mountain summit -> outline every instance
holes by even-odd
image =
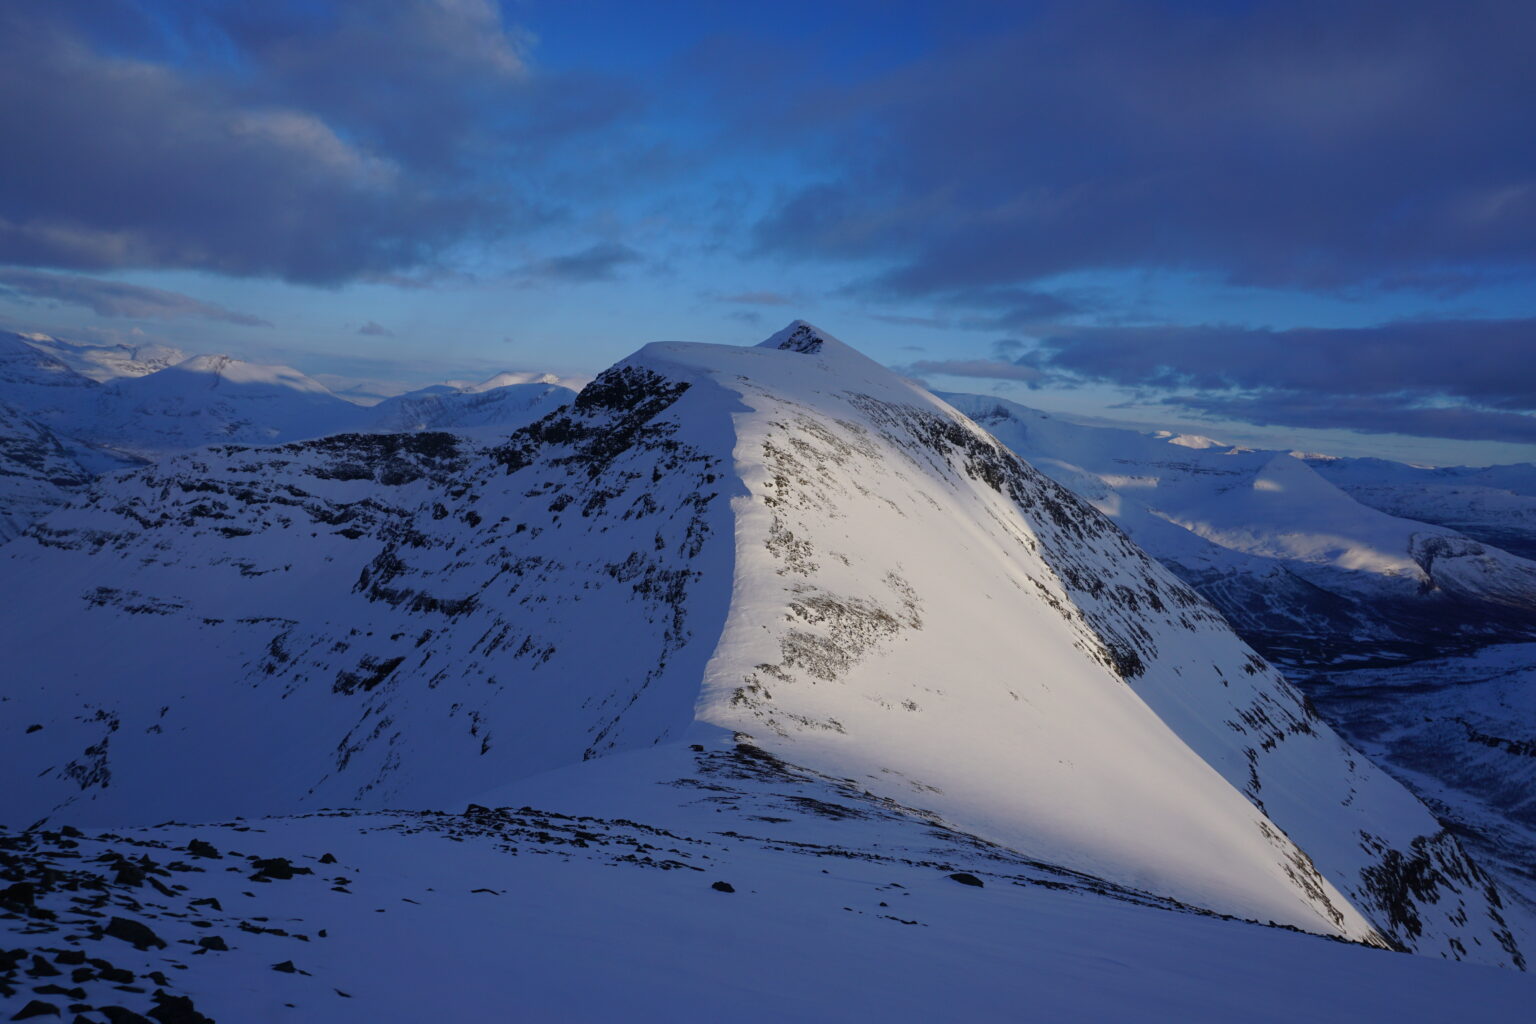
[[[1421,804],[1332,733],[1306,702],[1191,589],[1145,555],[1109,520],[1042,475],[955,409],[802,320],[753,348],[656,342],[603,373],[570,402],[485,450],[449,434],[344,435],[266,448],[227,446],[182,456],[104,484],[87,503],[57,514],[0,552],[0,581],[17,610],[0,625],[0,645],[20,653],[0,769],[0,820],[124,823],[350,807],[450,806],[530,775],[617,753],[685,743],[755,749],[1028,857],[1223,913],[1384,946],[1518,966],[1520,929],[1493,886]],[[85,629],[94,644],[30,642]]]

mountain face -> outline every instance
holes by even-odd
[[[47,427],[0,401],[0,544],[19,535],[28,525],[84,492],[94,474],[82,465],[73,449]]]
[[[995,397],[947,395],[951,401],[1020,455],[1111,517],[1145,548],[1217,606],[1247,640],[1286,663],[1416,657],[1469,646],[1536,637],[1536,563],[1444,527],[1393,516],[1355,500],[1308,463],[1285,453],[1233,449],[1202,439],[1153,437],[1128,430],[1080,426]]]
[[[116,438],[116,445],[153,457],[212,443],[268,443],[312,437],[356,427],[364,417],[362,409],[334,395],[322,385],[291,367],[257,365],[225,356],[202,355],[145,376],[118,381],[112,385],[93,428],[99,436]]]
[[[446,806],[536,773],[655,745],[737,741],[1036,860],[1235,916],[1444,956],[1520,965],[1524,921],[1501,907],[1498,891],[1418,801],[1335,736],[1300,695],[1232,633],[1218,613],[1105,519],[946,404],[799,321],[758,348],[653,344],[603,374],[570,403],[484,450],[453,434],[343,435],[270,447],[216,446],[115,478],[0,551],[0,581],[17,609],[0,624],[0,645],[19,653],[7,695],[0,778],[29,780],[0,790],[0,821],[131,822],[359,808]],[[91,643],[37,643],[66,633],[89,635]]]
[[[1503,466],[1422,468],[1384,460],[1305,456],[1306,461],[1325,478],[1363,504],[1395,516],[1437,524],[1530,559],[1536,559],[1536,464],[1529,463]]]
[[[177,364],[188,358],[187,354],[171,346],[150,344],[132,346],[123,344],[101,345],[82,344],[39,334],[12,335],[37,351],[59,361],[79,375],[99,383],[121,378],[141,377]]]
[[[439,385],[387,399],[372,408],[368,422],[370,429],[381,432],[412,432],[426,430],[450,430],[461,432],[489,427],[503,433],[537,419],[574,399],[576,392],[559,384],[551,374],[540,375],[538,380],[528,380],[531,374],[501,373],[480,384],[460,389]]]

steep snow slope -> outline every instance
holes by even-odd
[[[1417,801],[1342,743],[1212,609],[1093,512],[946,405],[807,325],[798,323],[755,350],[669,343],[649,346],[486,456],[450,435],[351,435],[269,449],[215,448],[111,481],[87,505],[60,513],[0,553],[0,581],[19,611],[0,624],[0,644],[23,653],[5,712],[22,734],[0,749],[0,777],[30,780],[0,794],[3,819],[158,820],[335,806],[443,806],[507,781],[600,755],[733,731],[788,761],[844,778],[1030,857],[1236,915],[1462,958],[1521,962],[1494,888]],[[90,635],[94,644],[38,644],[48,636]]]
[[[1536,906],[1536,644],[1490,646],[1473,653],[1384,668],[1339,669],[1321,665],[1304,680],[1324,714],[1361,749],[1408,784],[1443,820],[1456,822],[1458,833],[1484,866],[1499,869],[1501,878],[1532,906]]]
[[[72,434],[73,428],[93,421],[104,390],[100,385],[76,372],[63,361],[33,346],[27,337],[0,332],[0,544],[17,535],[33,521],[78,496],[96,473],[123,468],[132,461],[98,448]]]
[[[93,475],[80,463],[71,447],[47,427],[0,401],[0,544],[18,535],[33,521],[61,506],[84,491]]]
[[[226,356],[196,356],[147,376],[121,380],[112,385],[97,428],[101,435],[115,438],[120,446],[148,454],[162,454],[222,441],[265,443],[316,436],[355,427],[364,417],[364,410],[332,394],[318,382],[289,367],[256,365]]]
[[[745,748],[687,750],[675,745],[591,762],[504,789],[495,804],[444,812],[352,812],[118,831],[0,833],[0,858],[13,888],[1,891],[0,1008],[18,1010],[32,999],[103,1021],[109,1005],[170,1020],[359,1022],[500,1019],[532,1020],[933,1021],[1501,1021],[1520,1019],[1536,990],[1531,976],[1472,965],[1433,962],[1197,914],[1155,897],[1035,863]]]
[[[34,347],[22,336],[7,332],[0,332],[0,399],[28,413],[45,415],[78,414],[103,390],[100,385],[78,373],[63,361]]]
[[[1080,426],[995,397],[944,396],[1010,447],[1113,518],[1149,550],[1215,602],[1243,633],[1277,653],[1288,653],[1299,640],[1373,656],[1385,645],[1416,648],[1434,636],[1449,641],[1529,635],[1536,630],[1536,564],[1443,528],[1389,515],[1355,501],[1302,461],[1287,454],[1174,443],[1178,440],[1116,429]]]

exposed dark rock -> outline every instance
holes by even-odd
[[[152,947],[163,948],[168,944],[143,923],[120,917],[112,917],[102,934],[128,942],[141,951]]]

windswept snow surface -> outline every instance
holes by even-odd
[[[1531,976],[1474,965],[1436,962],[1203,915],[1150,895],[1021,858],[827,779],[727,742],[690,750],[677,744],[600,759],[501,788],[483,804],[443,811],[331,811],[302,816],[97,832],[0,834],[8,881],[29,888],[26,904],[0,895],[15,919],[0,922],[15,970],[0,952],[0,1008],[20,1007],[32,999],[86,1008],[96,1022],[108,1005],[166,1020],[365,1022],[489,1019],[586,1022],[622,1020],[1095,1022],[1502,1021],[1521,1019],[1536,989]],[[60,976],[36,974],[37,956]]]
[[[324,807],[446,807],[523,778],[611,754],[728,736],[1025,857],[1225,914],[1459,959],[1517,966],[1526,925],[1421,803],[1335,736],[1290,686],[1237,638],[1214,610],[1101,517],[946,404],[800,321],[758,348],[652,344],[601,376],[575,399],[486,453],[450,434],[346,435],[270,448],[214,447],[115,480],[0,551],[0,583],[17,609],[0,624],[0,646],[21,653],[7,695],[0,778],[27,781],[0,791],[0,820],[124,824],[302,812]]]

